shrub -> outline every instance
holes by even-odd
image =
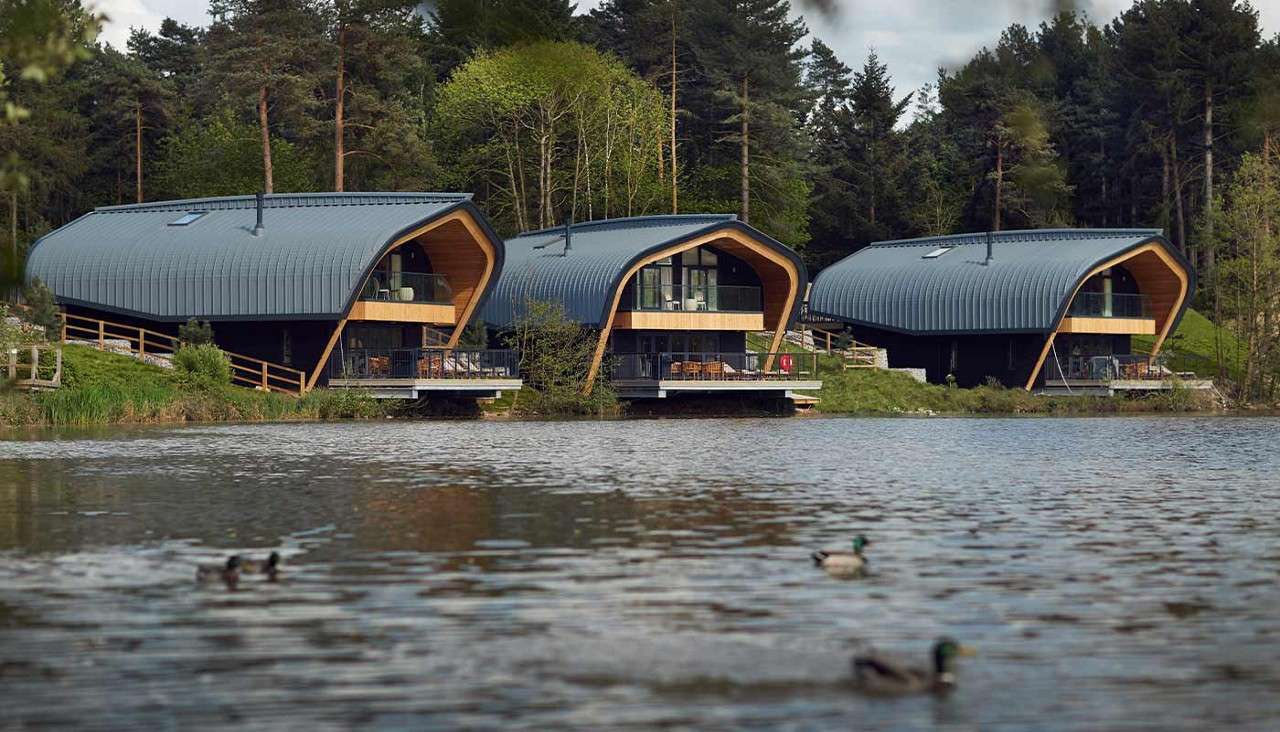
[[[174,355],[173,360],[175,371],[180,381],[189,386],[207,389],[217,388],[229,385],[231,381],[231,363],[229,358],[219,347],[209,344],[181,346]]]
[[[61,316],[55,301],[53,292],[36,277],[24,290],[23,296],[30,310],[28,320],[33,324],[44,328],[46,337],[52,337],[60,331],[61,325]]]
[[[214,343],[214,334],[211,324],[207,321],[201,322],[193,318],[178,327],[178,336],[181,343],[191,345],[206,345]]]
[[[561,304],[544,302],[530,302],[525,315],[516,322],[514,330],[507,338],[508,347],[520,350],[521,370],[527,386],[516,395],[515,408],[518,412],[543,415],[600,415],[616,413],[619,407],[616,395],[608,383],[606,367],[601,369],[590,393],[583,393],[598,339],[598,333],[568,318]]]

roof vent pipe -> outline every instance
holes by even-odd
[[[571,228],[572,224],[571,219],[566,218],[563,225],[564,229],[563,237],[564,239],[564,247],[562,255],[565,256],[571,251]]]
[[[256,223],[254,228],[251,232],[253,236],[260,236],[264,228],[263,220],[264,212],[264,202],[265,194],[259,191],[256,195]]]
[[[989,265],[993,258],[993,239],[991,231],[986,231],[986,257],[983,265]]]

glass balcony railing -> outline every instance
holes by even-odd
[[[518,351],[508,350],[459,349],[430,349],[404,348],[400,349],[349,349],[333,353],[329,366],[329,379],[353,380],[376,379],[518,379],[520,360]]]
[[[679,285],[644,285],[632,284],[624,293],[621,309],[633,311],[705,311],[728,312],[762,312],[762,292],[760,287],[727,285],[698,287],[683,287]]]
[[[609,355],[610,371],[612,380],[710,380],[721,381],[744,380],[799,380],[816,378],[817,354],[740,352],[736,353],[716,352],[664,352],[660,353],[613,353]]]
[[[1118,380],[1162,380],[1169,376],[1171,371],[1166,367],[1164,353],[1154,358],[1146,354],[1124,354],[1107,356],[1073,356],[1065,357],[1058,361],[1052,359],[1045,363],[1045,377],[1047,382],[1077,381],[1107,383]]]
[[[442,304],[452,304],[453,294],[445,275],[421,273],[376,271],[370,277],[360,296],[360,300]]]
[[[1148,297],[1140,294],[1124,294],[1114,293],[1110,295],[1094,292],[1083,292],[1077,294],[1069,310],[1068,315],[1078,317],[1151,318]]]

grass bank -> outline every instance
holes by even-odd
[[[1168,365],[1175,372],[1195,372],[1199,377],[1219,379],[1220,372],[1232,381],[1237,381],[1242,373],[1241,355],[1245,350],[1229,330],[1217,326],[1197,310],[1187,309],[1176,330],[1168,337],[1162,349],[1169,357]],[[1133,336],[1132,343],[1134,349],[1149,352],[1154,343],[1154,336]],[[1219,344],[1223,355],[1220,369]]]
[[[72,426],[121,423],[210,422],[223,421],[300,421],[330,419],[372,418],[386,415],[390,405],[355,392],[319,390],[300,398],[230,386],[195,388],[181,383],[170,370],[148,365],[126,356],[101,352],[88,347],[69,345],[64,346],[63,388],[53,391],[33,393],[11,389],[0,390],[0,426]]]
[[[974,388],[954,388],[941,385],[919,383],[905,374],[874,369],[843,370],[839,358],[824,356],[819,358],[819,372],[823,385],[817,411],[830,414],[901,415],[906,414],[1011,414],[1073,415],[1212,411],[1215,407],[1212,397],[1206,393],[1180,389],[1137,397],[1054,397],[1038,396],[1021,389],[998,386],[981,386]]]

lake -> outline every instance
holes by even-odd
[[[1280,418],[1085,418],[1081,419],[768,419],[583,422],[418,422],[168,427],[10,434],[0,450],[0,726],[170,728],[186,726],[601,729],[607,727],[966,729],[1277,729],[1280,704]],[[959,665],[959,686],[947,696],[866,699],[848,685],[850,656],[867,645],[922,663],[933,639],[945,633],[979,649]],[[194,583],[195,565],[274,550],[285,556],[279,583],[246,576],[235,591]],[[848,581],[827,576],[807,558],[815,547],[845,547],[857,532],[870,537],[871,575]]]

